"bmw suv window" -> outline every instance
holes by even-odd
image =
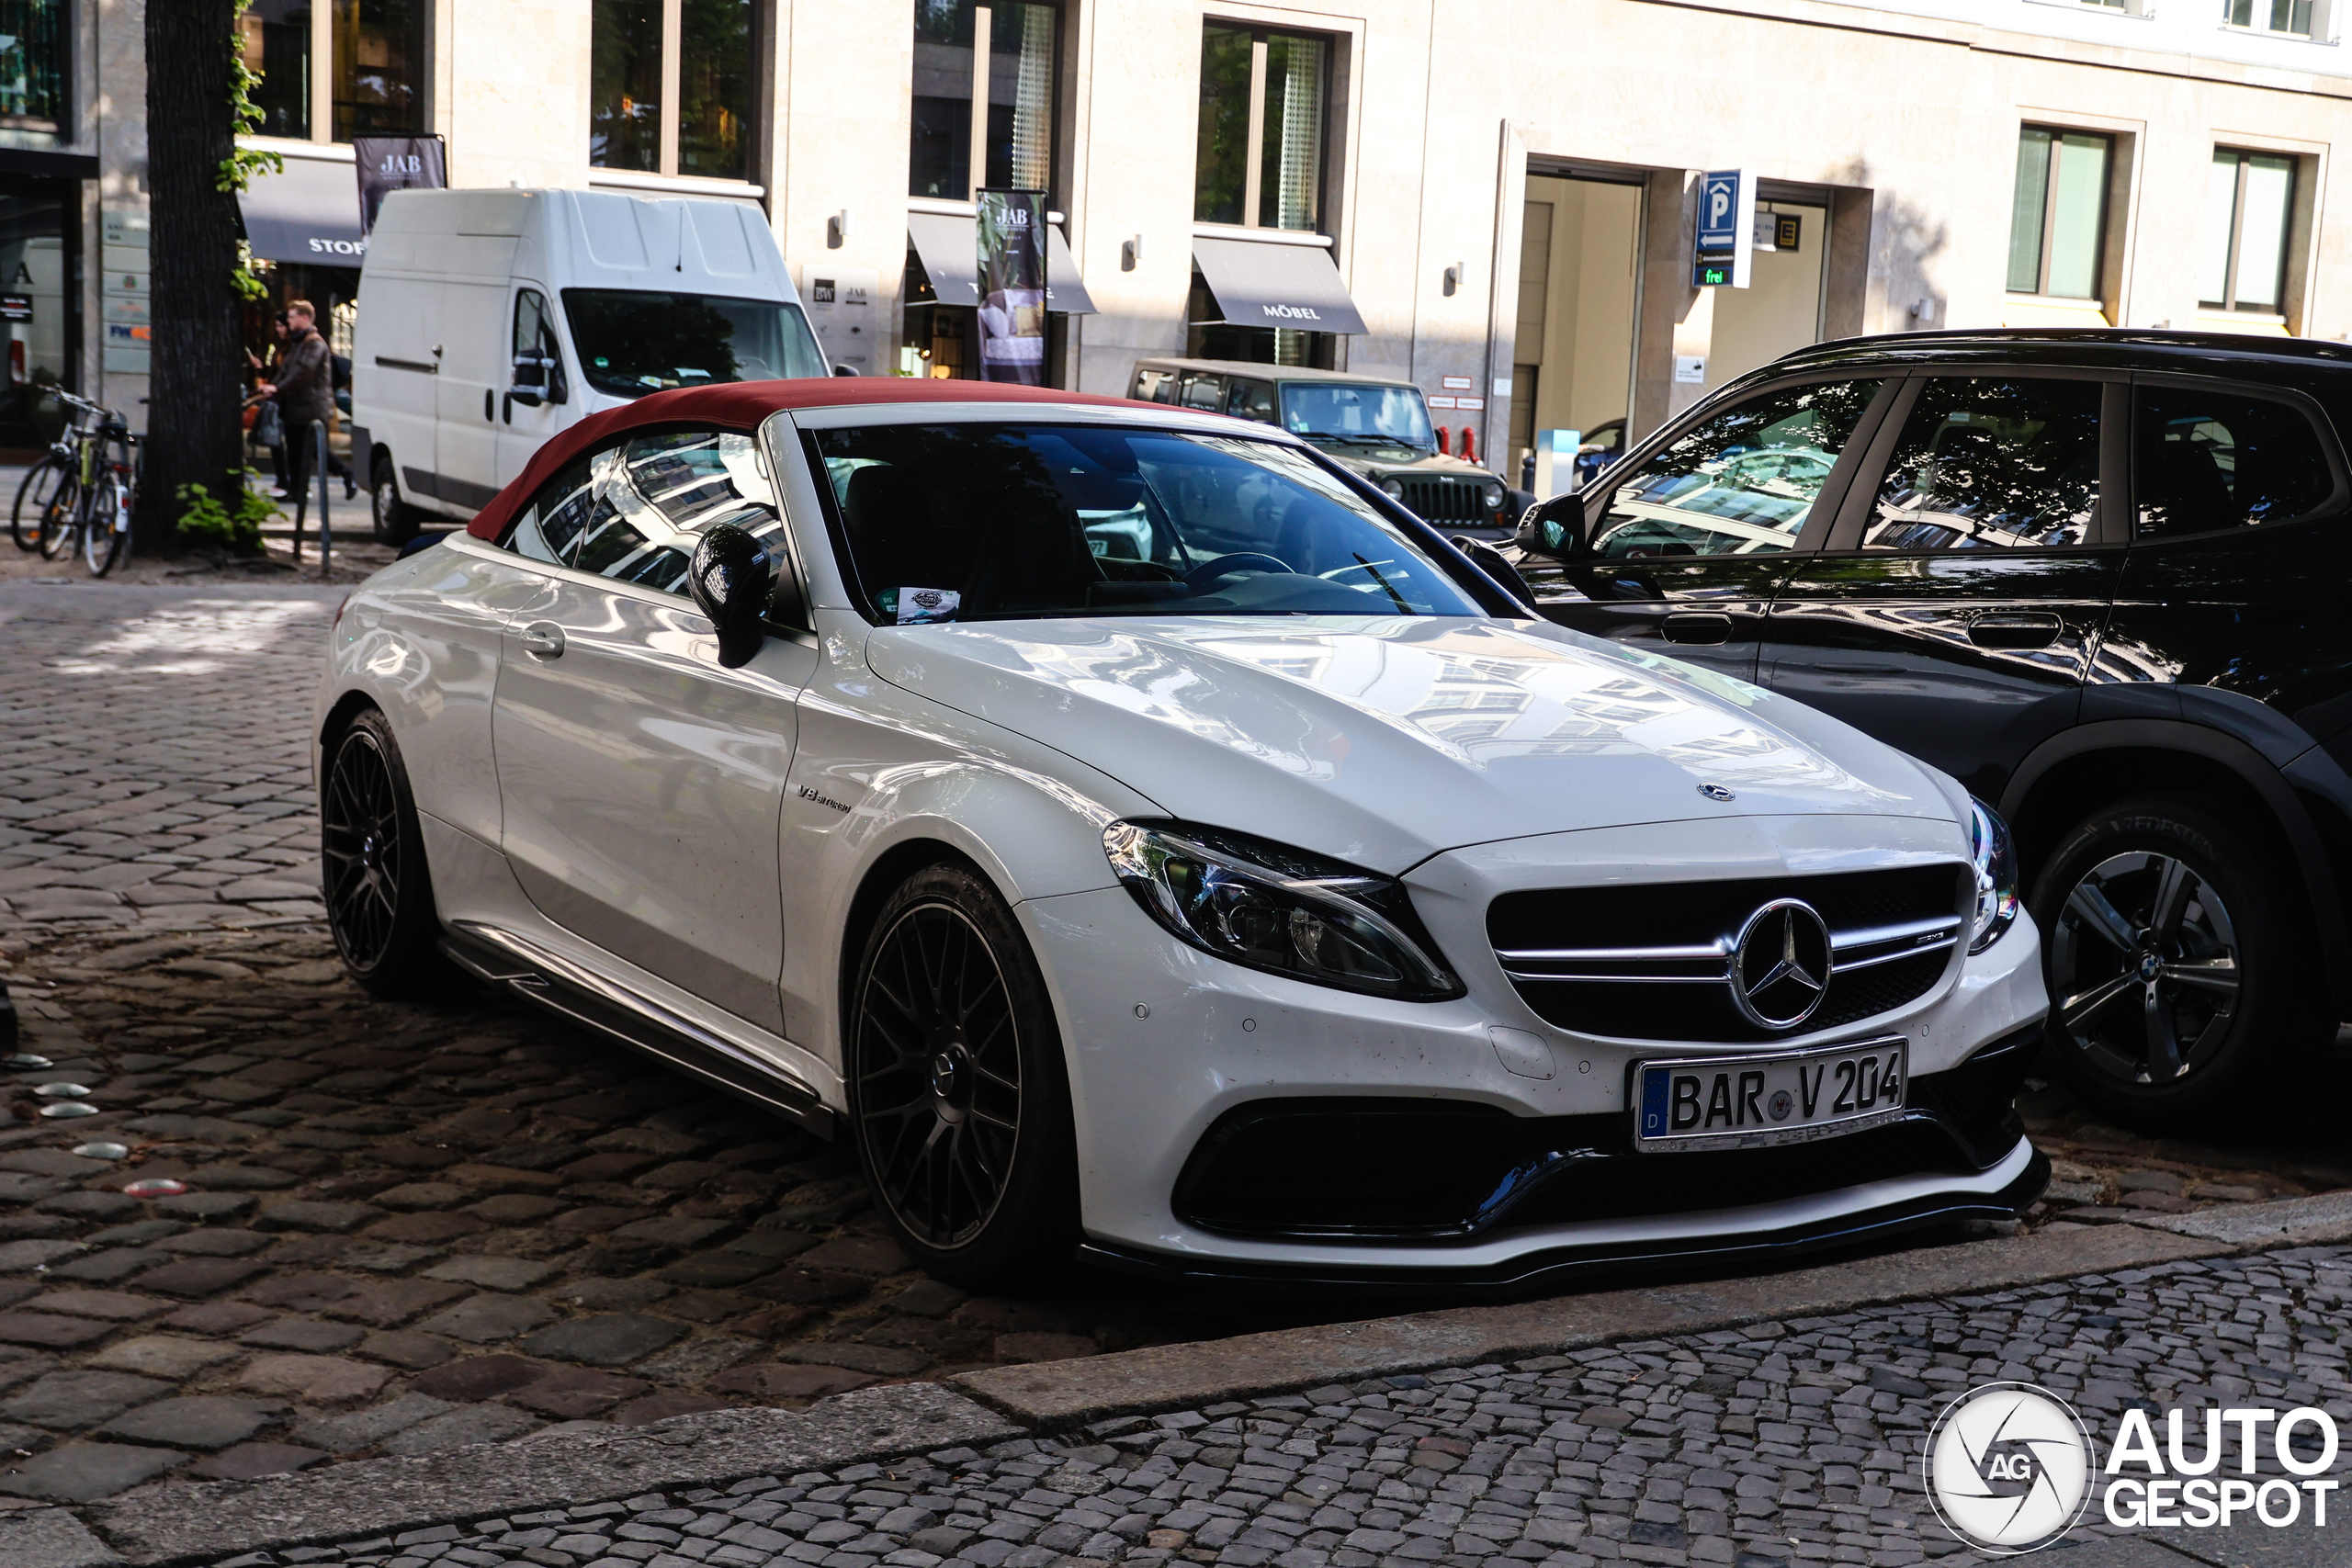
[[[1653,455],[1612,492],[1592,541],[1597,554],[1616,558],[1784,552],[1791,549],[1860,418],[1879,391],[1878,380],[1826,383],[1781,389],[1737,405],[1693,427]]]
[[[2143,538],[2164,537],[2287,520],[2308,514],[2329,498],[2335,484],[2318,433],[2305,415],[2290,404],[2218,389],[2143,385],[2136,400],[2134,495],[2138,504],[2138,535]]]
[[[875,616],[886,622],[1116,615],[1476,615],[1479,611],[1448,576],[1351,488],[1296,448],[1265,440],[1081,425],[891,425],[818,431],[809,439],[828,481],[849,558]]]
[[[1860,547],[1867,551],[1922,552],[2081,546],[2087,539],[2098,498],[2102,385],[2089,380],[1937,377],[1925,381],[1886,471]]]

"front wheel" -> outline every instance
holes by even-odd
[[[86,564],[94,577],[105,577],[130,551],[131,522],[130,494],[119,475],[108,473],[98,479],[84,534],[84,547]]]
[[[69,558],[74,547],[83,520],[83,493],[78,476],[69,470],[64,474],[40,512],[38,533],[40,552],[46,560],[60,560]]]
[[[2282,1059],[2319,1032],[2320,976],[2299,895],[2291,881],[2270,869],[2273,857],[2231,825],[2207,802],[2188,796],[2149,796],[2098,811],[2064,837],[2037,880],[2030,908],[2043,935],[2051,1008],[2048,1045],[2056,1070],[2084,1100],[2117,1121],[2151,1130],[2178,1131],[2204,1123],[2246,1088],[2261,1062]]]
[[[920,870],[890,896],[876,920],[852,992],[850,1111],[857,1147],[873,1191],[903,1249],[927,1272],[978,1291],[1003,1287],[1069,1260],[1078,1237],[1076,1165],[1069,1092],[1058,1032],[1041,973],[1009,908],[989,883],[967,866],[947,863]]]
[[[68,480],[72,470],[52,455],[34,464],[28,471],[16,494],[11,517],[11,537],[17,549],[29,553],[40,549],[50,504],[59,488]]]
[[[335,739],[324,772],[321,802],[322,887],[332,933],[346,969],[360,985],[382,997],[407,997],[431,991],[450,979],[453,973],[438,951],[439,927],[417,816],[399,747],[385,716],[372,709],[359,715]]]

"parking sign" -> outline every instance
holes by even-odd
[[[1736,249],[1742,189],[1741,170],[1710,171],[1702,175],[1697,248],[1702,252],[1731,252]]]
[[[1746,169],[1706,171],[1701,177],[1695,231],[1693,284],[1697,287],[1749,287],[1752,236],[1757,184],[1753,171]]]

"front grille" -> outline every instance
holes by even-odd
[[[1402,477],[1403,503],[1426,522],[1491,525],[1494,517],[1481,502],[1487,481],[1476,478],[1450,480],[1440,478]]]
[[[1489,907],[1487,934],[1521,999],[1550,1023],[1584,1033],[1631,1039],[1721,1042],[1765,1041],[1854,1023],[1902,1007],[1934,988],[1959,948],[1973,878],[1967,867],[1948,863],[1816,875],[1520,892],[1503,895]],[[1785,1029],[1758,1024],[1738,1009],[1730,982],[1736,940],[1751,917],[1770,902],[1798,899],[1818,912],[1833,939],[1825,996],[1810,1015]]]

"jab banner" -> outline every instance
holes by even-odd
[[[385,196],[392,190],[410,188],[447,188],[445,146],[438,135],[357,136],[353,141],[360,210],[360,229],[363,239],[371,230]]]
[[[981,367],[983,379],[1042,385],[1045,363],[1046,277],[1045,192],[984,189],[978,193],[977,231]]]

